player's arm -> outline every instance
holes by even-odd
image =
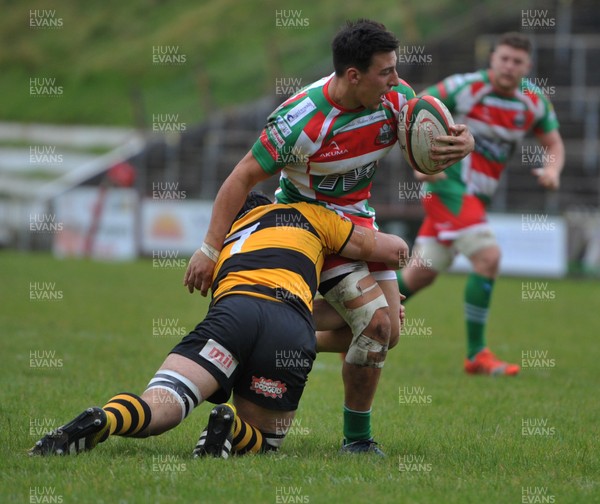
[[[532,172],[538,179],[538,183],[546,189],[555,190],[559,188],[560,182],[560,175],[564,166],[565,154],[564,146],[561,135],[557,129],[546,133],[538,133],[536,136],[545,153],[545,158],[546,162],[543,167],[533,169]]]
[[[339,253],[343,256],[352,259],[376,262],[382,262],[395,269],[399,269],[405,265],[408,259],[409,253],[409,248],[405,241],[400,237],[380,232],[361,226],[355,226],[349,239]]]
[[[205,297],[212,282],[213,273],[216,262],[210,256],[212,251],[217,254],[221,249],[226,235],[237,213],[244,203],[245,199],[252,188],[259,182],[271,176],[267,174],[249,151],[227,178],[221,187],[214,201],[209,227],[204,240],[203,250],[199,249],[194,253],[189,262],[184,278],[184,285],[188,287],[189,292],[193,294],[194,288],[200,291]]]

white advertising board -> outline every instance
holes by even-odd
[[[141,212],[142,230],[141,249],[144,254],[152,256],[160,252],[177,252],[177,254],[189,256],[200,247],[207,231],[212,209],[212,202],[206,201],[176,200],[164,200],[144,199]]]
[[[138,198],[136,190],[120,188],[81,187],[72,190],[56,198],[55,203],[56,222],[60,224],[59,229],[54,235],[53,248],[54,255],[58,257],[89,257],[105,260],[129,260],[137,257],[137,249],[135,237]]]
[[[502,252],[500,274],[522,276],[562,277],[566,275],[568,266],[567,255],[567,227],[564,219],[556,216],[533,214],[512,215],[506,214],[488,214],[488,220],[496,236]],[[471,270],[469,261],[460,254],[456,259],[450,271],[466,272]]]

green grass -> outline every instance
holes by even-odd
[[[26,451],[38,438],[35,432],[43,422],[59,426],[89,405],[99,404],[120,391],[140,393],[178,337],[152,337],[153,319],[174,318],[188,330],[205,315],[207,302],[198,295],[190,296],[181,285],[182,269],[154,269],[150,261],[120,264],[53,259],[46,255],[0,254],[2,268],[0,325],[3,365],[1,370],[3,398],[0,408],[0,485],[2,502],[35,502],[49,502],[52,491],[56,502],[159,502],[295,502],[302,502],[513,503],[527,502],[523,489],[548,493],[529,502],[600,502],[598,367],[598,283],[548,280],[547,290],[555,293],[555,300],[522,301],[522,279],[502,278],[497,284],[489,330],[490,346],[502,356],[521,363],[521,351],[545,351],[553,366],[523,370],[518,378],[498,379],[466,376],[462,371],[464,344],[461,315],[463,276],[446,276],[408,304],[409,318],[422,324],[425,336],[409,335],[389,354],[376,398],[373,417],[374,434],[389,456],[385,459],[340,457],[342,390],[338,355],[319,355],[297,415],[298,423],[279,454],[226,460],[191,460],[190,454],[211,406],[204,404],[178,428],[162,436],[145,440],[112,439],[92,452],[65,458],[28,458]],[[30,284],[54,283],[55,300],[30,300]],[[31,352],[55,352],[55,367],[32,368]],[[401,386],[432,400],[429,404],[400,404]],[[522,435],[522,422],[546,422],[547,434]],[[399,463],[419,462],[418,470],[401,471]]]

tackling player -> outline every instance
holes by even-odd
[[[564,162],[564,149],[553,107],[541,91],[524,79],[531,67],[531,43],[525,35],[518,33],[506,33],[499,38],[490,59],[490,68],[473,73],[452,75],[421,93],[435,96],[444,102],[456,120],[466,123],[475,136],[475,151],[440,174],[428,176],[415,172],[416,178],[426,182],[425,191],[428,197],[421,200],[425,211],[425,219],[419,231],[409,266],[397,274],[400,291],[408,298],[434,281],[438,274],[450,267],[457,252],[463,254],[471,261],[472,271],[468,276],[464,296],[464,310],[467,338],[467,352],[464,368],[467,373],[493,375],[517,375],[520,366],[499,360],[487,347],[485,331],[494,283],[498,273],[500,250],[486,218],[486,208],[496,190],[500,176],[517,145],[529,131],[533,131],[546,154],[544,167],[532,170],[542,188],[553,190],[559,188],[559,178]]]
[[[345,215],[357,224],[376,229],[375,213],[368,200],[378,161],[390,151],[397,141],[397,120],[400,109],[415,94],[409,85],[400,79],[396,71],[398,39],[381,24],[366,19],[348,23],[335,37],[332,44],[334,73],[311,84],[287,100],[270,115],[258,140],[225,181],[215,198],[210,224],[203,245],[204,250],[221,250],[227,229],[249,190],[265,178],[278,174],[280,183],[276,195],[277,201],[286,203],[304,201],[329,207]],[[371,437],[371,408],[387,349],[398,342],[400,298],[394,269],[381,264],[350,261],[336,257],[326,260],[319,290],[325,298],[339,313],[332,325],[330,309],[314,307],[318,329],[337,329],[318,334],[320,351],[347,351],[342,370],[345,391],[343,451],[382,453]],[[439,143],[431,157],[449,166],[473,150],[473,139],[464,124],[452,127],[455,136],[438,137]],[[205,296],[212,281],[215,262],[207,255],[199,253],[189,262],[184,281],[191,293],[196,287]],[[326,317],[329,323],[325,328],[320,324]]]
[[[30,455],[74,454],[91,449],[111,436],[146,437],[160,434],[178,425],[204,400],[216,403],[227,401],[233,390],[233,404],[220,404],[211,411],[207,428],[202,433],[194,451],[195,456],[208,455],[227,458],[231,452],[238,454],[277,450],[291,424],[316,354],[315,330],[311,314],[313,300],[326,254],[340,253],[349,258],[382,261],[393,267],[403,265],[409,250],[402,239],[357,226],[324,207],[302,203],[289,205],[273,204],[264,196],[251,193],[225,240],[224,246],[216,260],[215,277],[212,285],[213,299],[205,319],[172,350],[141,396],[126,392],[116,395],[102,408],[89,408],[74,419],[38,441],[30,451]],[[277,363],[277,352],[298,357],[292,362]]]

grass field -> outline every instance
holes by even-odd
[[[463,276],[446,276],[408,304],[408,333],[388,357],[374,406],[374,434],[389,456],[385,459],[340,456],[342,388],[338,355],[319,355],[291,433],[279,454],[226,460],[192,460],[190,454],[211,407],[204,403],[178,428],[162,436],[145,440],[111,439],[93,451],[76,457],[29,458],[25,452],[48,428],[57,427],[90,405],[98,405],[121,390],[139,394],[180,335],[154,336],[153,326],[168,324],[174,334],[189,330],[206,312],[206,301],[198,295],[190,296],[181,285],[182,269],[158,269],[149,261],[121,264],[53,260],[49,255],[0,253],[1,270],[2,396],[0,423],[0,502],[115,503],[243,502],[504,503],[542,502],[553,503],[600,502],[599,434],[600,400],[598,283],[504,278],[497,283],[488,336],[493,349],[502,356],[529,366],[515,379],[492,379],[466,376],[462,370],[464,343],[461,314]]]

